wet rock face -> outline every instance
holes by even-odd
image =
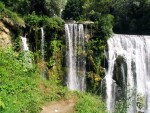
[[[12,45],[11,40],[10,32],[8,28],[6,28],[6,27],[0,20],[0,48],[3,48],[8,47]]]

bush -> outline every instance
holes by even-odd
[[[101,100],[102,99],[96,96],[91,95],[93,96],[89,95],[91,94],[83,94],[85,93],[79,95],[79,100],[76,105],[75,107],[75,111],[77,111],[74,113],[107,113],[106,110],[106,108],[104,102]]]
[[[26,23],[30,26],[28,27],[42,27],[47,26],[53,29],[57,29],[61,27],[62,27],[62,26],[64,22],[61,18],[57,17],[54,17],[50,18],[47,16],[39,16],[34,13],[36,12],[32,12],[32,14],[30,14],[26,16],[25,15],[25,19]]]
[[[33,66],[32,68],[29,68],[28,63],[25,62],[24,56],[23,53],[25,52],[17,53],[14,52],[10,49],[0,50],[0,99],[0,112],[3,113],[21,113],[19,112],[28,113],[36,113],[40,111],[40,104],[46,101],[52,101],[60,99],[66,95],[67,89],[63,87],[60,85],[60,81],[56,78],[51,77],[51,80],[48,81],[41,79],[42,77],[41,73]]]
[[[63,18],[67,20],[71,19],[75,20],[79,20],[81,18],[83,7],[82,9],[83,3],[83,1],[81,0],[68,0],[68,1],[66,5],[65,9],[63,13]]]
[[[17,12],[20,14],[28,14],[30,9],[29,7],[30,5],[30,0],[1,0],[1,2],[3,2],[7,8],[8,8],[12,11]]]
[[[61,18],[57,17],[54,17],[50,18],[46,16],[42,16],[40,20],[40,22],[42,26],[46,26],[52,29],[58,29],[62,27],[64,22]]]
[[[27,17],[26,15],[25,19],[26,23],[30,26],[38,26],[39,24],[40,19],[35,13],[34,11],[31,15],[30,13]]]
[[[16,112],[20,112],[20,110],[25,108],[28,102],[31,98],[32,93],[37,91],[36,84],[36,80],[32,79],[34,78],[34,69],[29,69],[23,61],[24,60],[24,56],[19,56],[10,49],[6,50],[0,50],[0,79],[1,77],[0,86],[0,93],[1,97],[0,101],[2,110],[3,113],[7,113],[9,112],[13,113]]]
[[[23,27],[22,26],[24,27],[25,25],[24,21],[22,20],[24,19],[22,19],[15,13],[4,7],[6,6],[2,5],[4,4],[0,2],[0,19],[1,19],[10,25],[15,25]]]

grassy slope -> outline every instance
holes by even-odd
[[[25,63],[23,63],[24,59],[22,55],[14,53],[13,51],[9,49],[10,50],[0,50],[0,112],[6,113],[25,112],[34,113],[39,111],[39,105],[46,101],[51,101],[59,99],[64,96],[65,93],[67,92],[65,88],[56,83],[53,82],[53,80],[47,81],[42,79],[40,74],[37,70],[37,68],[33,68],[31,69],[27,67]]]
[[[79,100],[76,104],[75,109],[76,113],[107,113],[105,104],[100,97],[96,96],[97,95],[93,95],[86,93],[81,93],[79,96]]]
[[[5,9],[4,3],[3,5],[0,1],[0,20],[2,20],[8,24],[12,26],[17,25],[15,26],[25,27],[25,23],[23,19],[18,16],[17,13],[15,13],[11,11],[6,8]]]
[[[84,112],[91,113],[105,113],[105,106],[101,99],[95,96],[85,93],[79,93],[77,92],[73,93],[68,91],[65,87],[61,86],[59,82],[57,80],[53,80],[53,78],[47,81],[42,79],[40,74],[37,70],[37,68],[33,68],[31,69],[26,67],[24,62],[23,64],[24,59],[23,55],[17,54],[19,53],[15,53],[10,49],[6,50],[0,50],[0,102],[0,112],[3,113],[17,113],[21,112],[28,113],[35,113],[40,111],[40,106],[46,102],[56,101],[61,99],[64,98],[72,98],[77,97],[78,101],[75,107],[75,111],[78,113],[86,113]]]

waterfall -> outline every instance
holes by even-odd
[[[45,44],[45,36],[43,27],[41,27],[41,52],[42,60],[41,58],[42,62],[42,66],[41,64],[42,68],[42,74],[43,78],[47,78],[47,72],[45,66],[45,52],[44,48]]]
[[[42,57],[42,61],[43,63],[45,58],[44,57],[44,49],[45,37],[43,28],[41,26],[41,53]]]
[[[62,15],[63,9],[60,9],[60,18],[62,18]]]
[[[84,46],[85,41],[84,30],[83,24],[65,24],[66,40],[67,49],[66,52],[66,57],[67,73],[67,85],[70,90],[73,90],[84,91],[86,87],[85,82],[85,72],[86,74],[85,67],[86,62],[85,59],[85,44]]]
[[[21,35],[22,44],[23,50],[24,50],[28,51],[29,49],[27,42],[27,40],[26,36],[22,37]]]
[[[32,61],[32,56],[31,51],[30,51],[27,43],[27,39],[26,36],[22,37],[21,35],[22,44],[22,48],[24,52],[23,51],[24,55],[23,66],[26,68],[33,68]]]
[[[107,104],[107,108],[109,112],[110,113],[114,112],[115,108],[115,101],[117,101],[118,87],[122,87],[121,91],[122,91],[126,89],[125,99],[126,98],[127,107],[126,112],[129,113],[138,113],[136,112],[149,113],[150,111],[150,36],[127,35],[119,35],[115,34],[114,36],[107,41],[108,45],[108,62],[109,66],[105,77],[106,81],[106,85],[107,101],[106,99]],[[118,86],[121,84],[117,84],[122,80],[122,84],[125,85],[126,88],[125,88],[121,86]],[[119,68],[120,69],[120,73],[119,74]],[[114,70],[118,69],[118,71]],[[114,76],[119,75],[116,77]]]

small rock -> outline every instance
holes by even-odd
[[[57,108],[56,110],[55,108],[55,112],[58,112]]]

